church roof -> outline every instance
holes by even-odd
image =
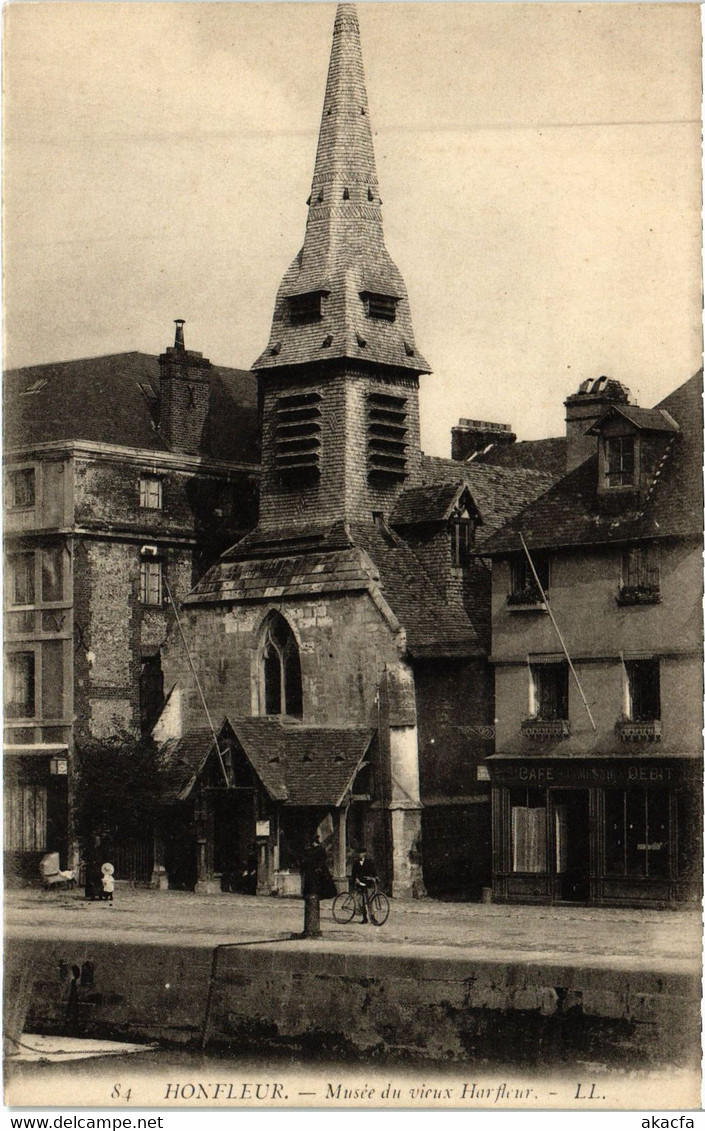
[[[154,425],[153,411],[158,398],[160,369],[157,357],[137,352],[118,354],[25,367],[7,371],[4,375],[4,442],[6,451],[59,441],[85,441],[165,452],[169,449]],[[210,380],[210,405],[206,423],[202,455],[219,460],[254,463],[259,461],[256,383],[252,373],[213,365],[208,372]]]
[[[408,545],[394,531],[372,524],[347,525],[339,523],[331,527],[297,532],[293,538],[262,537],[256,530],[225,553],[204,576],[185,600],[190,605],[215,602],[276,600],[285,597],[368,590],[382,597],[405,632],[408,650],[415,655],[469,655],[480,651],[477,635],[462,605],[445,602]]]
[[[430,371],[427,363],[416,349],[406,286],[384,243],[381,208],[357,16],[354,3],[338,5],[311,192],[304,245],[286,273],[277,295],[269,344],[252,367],[258,370],[345,358],[387,365],[420,373]],[[291,299],[305,294],[320,297],[320,311],[308,320],[292,319]],[[368,295],[381,295],[391,302],[393,317],[369,317]]]

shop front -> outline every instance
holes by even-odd
[[[38,883],[40,879],[39,862],[46,852],[58,852],[62,868],[69,868],[68,797],[68,775],[69,761],[67,744],[44,744],[4,745],[4,873],[8,883]]]
[[[697,757],[661,758],[521,758],[496,755],[487,760],[492,784],[493,866],[493,898],[498,902],[641,906],[695,905],[701,899],[702,823],[702,761]]]

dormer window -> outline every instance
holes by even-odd
[[[290,296],[288,300],[290,322],[297,325],[313,323],[322,320],[322,299],[324,291],[315,291],[302,294]]]
[[[453,568],[465,568],[469,563],[474,542],[475,530],[475,521],[466,507],[458,506],[451,515],[449,522],[451,545],[451,556]]]
[[[611,488],[616,487],[635,486],[635,437],[631,435],[609,437],[605,438],[605,477],[607,486]]]
[[[365,305],[366,317],[390,322],[394,322],[396,318],[396,308],[398,300],[396,297],[379,293],[367,292],[363,292],[361,296]]]

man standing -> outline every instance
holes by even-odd
[[[320,923],[320,903],[327,866],[327,860],[326,851],[316,834],[304,851],[301,863],[302,885],[302,893],[305,902],[304,913],[304,923],[303,938],[316,938],[321,936]]]
[[[367,889],[375,887],[377,877],[377,870],[374,861],[367,853],[366,848],[360,848],[352,867],[351,876],[355,893],[359,896],[363,922],[368,922],[367,905]]]

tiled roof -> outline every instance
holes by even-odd
[[[517,532],[521,531],[530,548],[596,544],[654,537],[697,535],[702,531],[703,517],[702,486],[702,373],[698,373],[656,407],[666,410],[679,426],[679,431],[664,437],[662,456],[645,496],[638,508],[616,514],[598,507],[597,485],[597,455],[591,457],[548,490],[542,497],[524,509],[482,548],[485,553],[507,553],[522,548]]]
[[[273,600],[286,596],[339,592],[369,588],[375,581],[375,570],[355,546],[339,551],[250,558],[233,560],[227,556],[222,557],[204,576],[185,600],[188,605],[217,601]]]
[[[476,539],[477,546],[482,547],[493,533],[503,526],[505,522],[530,502],[539,497],[555,483],[555,477],[549,473],[517,467],[502,467],[478,463],[474,461],[464,463],[438,457],[423,456],[421,476],[428,483],[457,482],[461,477],[468,486],[482,520],[482,525],[477,528]]]
[[[511,468],[522,468],[544,472],[558,478],[565,474],[567,445],[565,436],[517,442],[512,444],[502,443],[494,444],[484,451],[475,454],[467,462],[474,464],[478,463]]]
[[[461,476],[454,480],[413,488],[403,491],[396,501],[390,520],[391,526],[401,526],[427,522],[445,521],[449,518],[462,492],[467,489],[467,483]]]
[[[375,526],[353,525],[350,530],[356,544],[363,547],[379,570],[380,586],[382,593],[406,631],[408,651],[413,655],[422,656],[464,655],[481,652],[477,635],[461,603],[447,604],[441,597],[411,549],[394,533]]]
[[[419,372],[429,372],[428,364],[416,350],[406,287],[384,244],[379,192],[357,17],[354,4],[340,4],[337,9],[304,244],[285,275],[277,296],[269,344],[253,366],[258,370],[342,358],[374,362]],[[291,324],[288,298],[311,292],[322,292],[322,318],[311,323]],[[397,299],[395,321],[367,317],[362,294],[370,291]]]
[[[380,593],[406,632],[407,647],[412,654],[448,655],[473,653],[479,650],[477,637],[463,607],[445,603],[409,546],[394,532],[371,525],[352,525],[348,530],[342,523],[326,529],[298,532],[294,547],[289,539],[265,539],[257,530],[235,545],[206,573],[186,599],[187,605],[214,601],[273,600],[287,596],[366,590]],[[304,536],[309,545],[300,545]]]
[[[271,718],[235,719],[231,725],[242,748],[270,796],[292,806],[335,806],[340,803],[368,749],[374,732],[364,728],[336,728],[312,727]]]
[[[178,739],[168,740],[161,749],[162,761],[164,768],[164,789],[163,800],[168,801],[175,801],[188,795],[213,746],[213,734],[208,728],[192,730]]]
[[[135,352],[33,366],[7,371],[4,376],[4,440],[7,450],[56,441],[85,441],[125,446],[163,452],[169,449],[154,427],[151,412],[159,390],[159,363],[157,357]],[[252,374],[241,370],[213,366],[210,370],[210,407],[206,422],[203,454],[212,458],[240,462],[259,461],[256,381]]]
[[[278,718],[263,717],[225,721],[224,725],[231,731],[271,798],[292,806],[337,806],[349,787],[368,749],[374,732],[365,728],[326,728],[305,726],[295,722],[287,723]],[[185,799],[190,793],[214,746],[212,733],[208,730],[193,730],[177,740],[171,740],[161,749],[166,768],[166,788],[164,800]]]
[[[588,433],[599,433],[602,425],[606,418],[615,415],[621,415],[640,429],[657,432],[673,433],[678,431],[678,427],[668,414],[657,408],[653,409],[647,409],[634,405],[611,405],[598,420],[588,429]]]

